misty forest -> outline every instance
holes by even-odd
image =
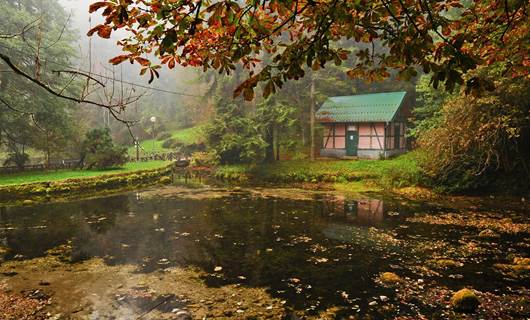
[[[51,0],[0,0],[0,319],[403,319],[530,319],[530,3],[525,0]]]

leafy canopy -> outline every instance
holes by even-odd
[[[290,79],[298,79],[304,76],[303,64],[318,69],[331,62],[340,65],[351,53],[341,47],[340,42],[346,40],[359,44],[363,49],[355,52],[359,62],[347,72],[350,77],[361,77],[372,80],[388,77],[392,69],[397,69],[401,78],[408,79],[416,75],[418,66],[426,73],[433,73],[433,85],[443,82],[450,90],[458,83],[473,88],[490,87],[490,83],[477,77],[465,78],[466,73],[480,65],[502,63],[506,73],[513,77],[527,77],[530,63],[525,46],[529,39],[530,29],[526,0],[444,0],[440,1],[418,0],[248,0],[242,1],[220,0],[109,0],[92,3],[90,13],[101,9],[106,21],[89,31],[89,35],[96,34],[107,39],[115,29],[127,30],[130,36],[118,42],[125,53],[110,60],[115,64],[127,61],[139,63],[142,67],[141,73],[150,73],[152,82],[161,66],[152,57],[158,57],[161,64],[172,68],[179,64],[183,66],[197,66],[230,74],[239,63],[248,69],[248,78],[234,91],[235,95],[243,94],[248,101],[254,98],[254,89],[260,82],[264,83],[264,96],[268,96]],[[266,64],[260,60],[266,55],[273,58]],[[373,50],[379,44],[384,46],[385,50]]]
[[[77,81],[50,71],[59,70],[74,57],[74,33],[70,28],[67,15],[57,0],[40,1],[30,0],[0,0],[0,53],[12,57],[12,61],[22,70],[54,88],[63,88],[67,92],[77,87]],[[0,65],[0,140],[0,146],[4,146],[20,160],[25,146],[51,153],[58,153],[73,135],[71,102],[52,96],[42,88],[38,88],[25,78],[14,75],[2,61]],[[10,37],[21,32],[25,30],[23,36]]]

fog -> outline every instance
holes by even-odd
[[[176,68],[170,71],[166,68],[162,68],[160,72],[161,77],[150,84],[148,82],[149,76],[139,76],[140,66],[136,64],[132,65],[128,63],[124,63],[117,67],[114,67],[108,63],[109,59],[121,54],[121,48],[117,45],[117,41],[127,36],[126,32],[121,30],[113,32],[110,39],[103,39],[96,36],[90,37],[86,35],[90,28],[102,22],[103,18],[99,12],[89,14],[88,10],[90,4],[95,2],[95,0],[59,0],[59,3],[64,7],[66,12],[70,14],[70,25],[77,33],[78,39],[77,43],[78,53],[78,65],[80,69],[87,70],[90,66],[89,60],[91,63],[91,71],[98,73],[104,73],[106,69],[114,69],[117,78],[123,77],[124,81],[135,83],[145,86],[155,88],[176,92],[188,91],[188,82],[196,78],[197,70],[190,68]],[[167,95],[178,99],[179,95],[157,91],[148,90],[147,94],[155,92],[162,95]]]

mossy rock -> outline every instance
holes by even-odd
[[[494,231],[490,229],[484,229],[478,234],[479,238],[487,239],[498,238],[500,237],[500,235]]]
[[[43,187],[38,187],[34,189],[33,192],[39,194],[45,193],[47,192],[47,188]]]
[[[159,183],[162,184],[170,184],[172,181],[171,177],[167,176],[163,176],[159,179]]]
[[[530,258],[524,257],[516,257],[513,259],[513,263],[517,265],[524,265],[529,266],[530,264]]]
[[[530,277],[530,258],[520,257],[513,257],[513,264],[494,264],[495,268],[504,275],[512,278],[521,279]]]
[[[385,272],[381,274],[379,279],[380,279],[381,282],[386,285],[396,285],[402,282],[402,279],[397,274],[390,272]]]
[[[4,258],[10,253],[10,249],[9,248],[0,246],[0,262],[6,259]]]
[[[35,201],[27,199],[22,201],[22,205],[28,206],[36,204],[35,203]]]
[[[427,261],[427,262],[431,267],[439,269],[445,269],[461,267],[463,266],[463,263],[451,259],[443,258],[441,259],[435,259]]]
[[[477,296],[473,290],[465,288],[456,292],[451,298],[450,303],[454,310],[459,312],[463,312],[470,313],[475,311],[480,304],[480,302]]]

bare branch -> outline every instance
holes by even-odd
[[[25,34],[31,30],[35,27],[35,23],[41,19],[39,18],[31,22],[25,26],[23,28],[19,33],[11,34],[0,34],[0,39],[10,39],[18,37],[20,37],[24,38]]]
[[[121,111],[123,110],[125,105],[137,101],[139,97],[128,100],[125,104],[122,100],[116,104],[106,104],[91,100],[69,96],[57,91],[49,86],[49,85],[29,75],[20,69],[11,61],[9,57],[1,53],[0,54],[0,58],[17,74],[23,77],[37,85],[53,95],[66,100],[78,103],[84,103],[108,109],[113,111],[111,113],[115,119],[123,123],[129,123],[132,121],[124,120],[116,116],[118,114],[112,109],[117,108]]]
[[[105,87],[105,84],[94,77],[88,74],[81,71],[73,70],[54,70],[51,72],[59,74],[64,73],[68,73],[78,75],[80,75],[94,81],[100,85],[100,86]]]

